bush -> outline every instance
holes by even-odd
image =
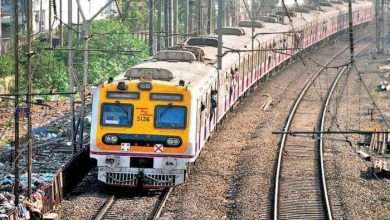
[[[12,75],[14,72],[14,56],[13,56],[9,54],[5,54],[5,55],[0,56],[0,78],[4,78],[4,77]]]

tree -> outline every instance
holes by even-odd
[[[115,19],[107,19],[103,20],[98,20],[92,23],[90,28],[91,38],[89,44],[89,49],[103,49],[109,52],[104,53],[100,52],[89,52],[89,83],[95,84],[102,80],[106,80],[110,77],[114,77],[120,74],[127,69],[140,62],[147,57],[147,45],[141,40],[135,38],[129,31],[127,26]],[[83,58],[83,51],[75,53],[75,60],[82,64]],[[82,79],[82,65],[77,65],[78,79]],[[140,51],[132,54],[122,52],[124,51],[135,51],[133,50]]]

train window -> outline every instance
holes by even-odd
[[[168,105],[166,106],[157,106],[155,109],[155,127],[157,128],[178,129],[184,129],[186,126],[186,108],[182,106],[178,106]]]
[[[126,127],[130,127],[132,123],[133,111],[133,106],[129,104],[104,104],[102,105],[102,109],[101,124],[104,126],[113,126]]]

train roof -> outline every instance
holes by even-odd
[[[207,82],[211,74],[216,72],[217,47],[215,45],[209,46],[201,46],[195,45],[203,50],[204,54],[204,59],[209,62],[194,61],[154,60],[150,60],[132,67],[127,73],[134,72],[144,69],[152,70],[153,69],[165,72],[170,74],[169,80],[164,80],[171,82],[176,83],[180,80],[184,80],[185,82],[195,86],[203,80]],[[328,17],[336,13],[348,11],[348,4],[342,3],[340,4],[332,4],[332,7],[322,6],[322,11],[316,10],[312,10],[308,13],[295,13],[298,15],[290,18],[292,19],[292,24],[290,24],[286,16],[285,19],[286,24],[262,22],[263,26],[262,28],[255,28],[256,39],[254,42],[256,48],[262,42],[271,42],[275,38],[275,34],[270,34],[264,35],[258,33],[285,32],[290,31],[293,27],[298,29],[310,22]],[[223,66],[222,71],[228,71],[228,69],[238,63],[237,53],[227,53],[228,50],[251,50],[251,44],[252,32],[251,28],[243,27],[239,29],[244,31],[245,35],[223,35],[223,41],[224,45],[223,52],[226,53],[223,59]],[[370,2],[355,1],[353,7],[354,10],[362,6],[371,6]],[[212,40],[216,40],[216,35],[202,36]],[[242,59],[246,54],[250,54],[245,52],[240,55]],[[122,78],[127,74],[122,75],[118,78]]]

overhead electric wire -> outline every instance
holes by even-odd
[[[363,79],[361,73],[361,71],[359,71],[355,63],[352,66],[354,67],[363,86],[363,87],[368,95],[372,103],[375,108],[379,113],[383,121],[388,129],[390,129],[390,125],[387,121],[385,116],[384,115],[382,111],[377,104],[369,89],[367,85]]]

